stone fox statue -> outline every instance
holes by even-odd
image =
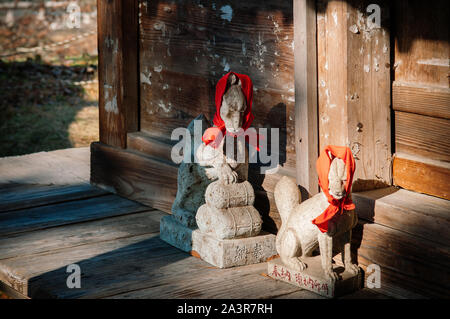
[[[332,263],[333,251],[342,253],[345,269],[355,274],[359,272],[359,267],[352,263],[350,246],[352,229],[357,224],[357,216],[354,211],[354,205],[350,198],[351,187],[354,170],[354,160],[349,147],[327,146],[320,156],[317,162],[317,167],[319,175],[319,182],[322,192],[305,201],[300,204],[300,193],[296,182],[288,177],[284,177],[277,183],[274,193],[276,204],[282,220],[282,224],[276,238],[276,247],[281,259],[287,266],[299,271],[304,269],[308,266],[298,257],[311,256],[318,246],[320,251],[322,266],[326,276],[332,280],[338,279],[338,275],[333,271]]]
[[[176,197],[172,207],[173,216],[184,225],[192,228],[196,226],[195,216],[198,208],[205,203],[204,197],[207,186],[212,182],[218,180],[225,184],[231,184],[246,181],[248,176],[248,151],[243,140],[238,138],[236,142],[235,158],[226,158],[225,153],[226,142],[225,136],[241,132],[249,127],[253,119],[251,109],[253,89],[251,80],[247,75],[230,72],[217,82],[215,99],[216,111],[213,122],[215,126],[211,128],[203,115],[195,118],[202,121],[202,128],[209,127],[204,133],[202,139],[203,143],[194,151],[196,155],[196,163],[181,163],[178,172],[178,188]],[[188,126],[193,140],[193,122]]]

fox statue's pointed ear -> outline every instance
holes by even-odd
[[[327,151],[327,154],[331,161],[332,160],[334,159],[334,158],[331,152],[332,151]]]

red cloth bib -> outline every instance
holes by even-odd
[[[348,147],[340,146],[334,146],[328,145],[321,153],[316,164],[319,180],[319,184],[323,192],[326,196],[330,205],[324,210],[322,214],[315,218],[312,222],[313,224],[317,225],[321,232],[326,232],[328,229],[328,223],[337,213],[342,214],[344,209],[349,210],[355,209],[355,205],[349,197],[355,168],[355,161],[350,149]],[[343,160],[347,169],[347,181],[345,186],[346,196],[338,201],[329,194],[329,185],[328,176],[332,159],[331,160],[327,152],[331,153],[333,158],[337,157]]]

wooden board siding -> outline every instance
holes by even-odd
[[[356,160],[356,169],[353,187],[354,191],[382,187],[391,184],[390,84],[390,57],[389,8],[388,1],[318,1],[317,31],[318,37],[318,62],[319,140],[320,150],[329,144],[347,146],[351,148]],[[376,4],[381,7],[381,27],[368,22],[369,15],[366,11],[369,4]]]
[[[394,33],[395,43],[394,56],[393,108],[395,112],[395,150],[397,154],[393,167],[394,184],[412,190],[444,198],[450,199],[448,194],[450,170],[448,164],[450,160],[450,83],[449,79],[450,65],[449,25],[448,16],[450,12],[450,4],[446,1],[435,1],[428,3],[416,0],[412,1],[398,0],[393,3],[395,18]]]
[[[394,22],[395,34],[395,62],[394,66],[395,74],[395,81],[399,81],[413,83],[420,83],[425,85],[445,88],[449,88],[449,59],[450,55],[449,34],[449,23],[450,5],[448,1],[444,0],[438,0],[427,2],[416,0],[397,0],[393,2],[395,18]]]
[[[406,112],[401,112],[397,111],[395,114],[395,133],[396,151],[398,152],[418,155],[429,159],[450,162],[450,119],[445,119],[417,114]]]
[[[295,168],[294,89],[293,24],[292,2],[267,1],[263,3],[255,1],[231,2],[220,1],[212,3],[207,1],[161,2],[142,2],[140,6],[140,50],[141,130],[152,135],[169,139],[173,128],[186,127],[193,118],[202,113],[211,121],[215,111],[214,100],[216,82],[229,70],[249,75],[254,83],[254,93],[253,110],[255,116],[254,127],[280,128],[282,151],[281,164]]]
[[[433,86],[395,81],[393,84],[392,94],[393,102],[393,109],[396,111],[400,111],[446,119],[450,119],[450,88],[444,88]]]

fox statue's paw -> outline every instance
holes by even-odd
[[[325,275],[329,280],[330,280],[334,282],[338,280],[339,278],[338,274],[337,273],[332,270],[334,269],[326,269],[325,271],[324,269]]]
[[[345,270],[351,273],[352,274],[358,274],[360,271],[360,267],[359,269],[358,265],[351,263],[349,263],[345,265]]]
[[[282,259],[282,260],[286,265],[288,267],[293,269],[294,270],[298,271],[302,271],[307,268],[307,265],[303,262],[297,257],[292,257],[290,258]]]

